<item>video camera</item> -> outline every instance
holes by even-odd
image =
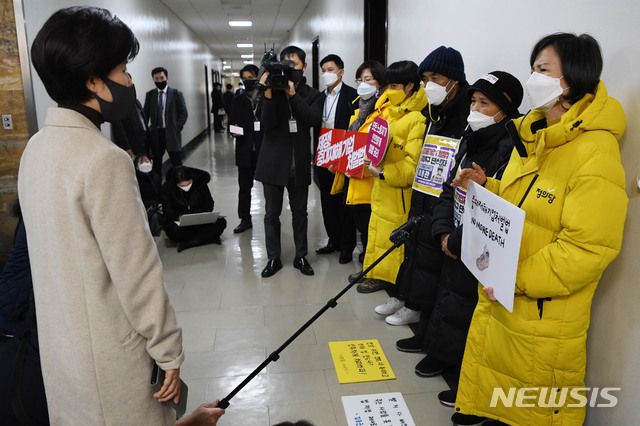
[[[289,60],[278,61],[273,48],[265,53],[262,60],[261,65],[264,70],[269,72],[269,76],[266,82],[266,87],[276,90],[288,90],[291,73],[294,67],[294,62]]]

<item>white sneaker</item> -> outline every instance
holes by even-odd
[[[393,314],[397,311],[404,306],[404,302],[394,297],[391,297],[383,304],[375,307],[375,312],[381,315],[389,315]]]
[[[403,306],[392,315],[391,315],[386,318],[386,322],[391,325],[405,325],[419,322],[420,318],[420,311],[410,309]]]

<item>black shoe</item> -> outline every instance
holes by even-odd
[[[345,254],[341,253],[339,259],[339,263],[341,264],[345,264],[350,262],[353,260],[352,255],[352,253],[348,254]]]
[[[363,264],[365,256],[365,252],[361,252],[358,257],[359,263],[362,264]]]
[[[249,229],[252,229],[252,224],[251,220],[248,220],[242,219],[240,223],[233,231],[234,234],[241,233]]]
[[[476,416],[472,415],[468,415],[460,413],[454,413],[451,418],[451,420],[455,425],[460,426],[479,426],[489,421],[490,419],[483,417]]]
[[[306,259],[305,257],[296,257],[294,260],[293,264],[294,268],[295,268],[300,270],[302,274],[310,276],[314,275],[314,270]]]
[[[450,389],[449,390],[443,391],[438,394],[438,399],[440,402],[442,404],[449,407],[455,407],[456,393],[458,393],[454,390]]]
[[[338,249],[337,248],[333,243],[329,242],[328,244],[324,246],[317,249],[316,248],[316,253],[321,255],[325,254],[329,254],[334,252]]]
[[[218,235],[217,237],[214,237],[211,241],[211,243],[219,245],[221,245],[221,239]]]
[[[424,377],[432,377],[437,375],[441,373],[445,370],[448,365],[447,364],[427,355],[417,365],[415,369],[415,373],[419,376]]]
[[[278,271],[282,268],[282,263],[280,259],[276,259],[270,259],[267,264],[266,266],[261,273],[261,276],[266,278],[272,276]]]
[[[424,340],[423,336],[415,335],[412,337],[399,340],[396,343],[396,347],[399,351],[413,353],[418,353],[423,352],[422,345]]]

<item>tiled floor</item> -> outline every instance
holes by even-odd
[[[252,214],[254,229],[235,236],[231,230],[237,225],[237,174],[234,162],[233,139],[218,133],[199,146],[186,161],[186,165],[210,171],[212,178],[210,185],[216,208],[228,217],[228,227],[222,235],[222,246],[212,245],[176,252],[175,245],[162,236],[157,241],[165,272],[166,286],[183,330],[186,359],[180,372],[189,387],[189,412],[202,402],[224,397],[303,324],[348,284],[347,276],[360,269],[355,250],[353,263],[340,265],[337,254],[318,256],[314,249],[326,242],[317,187],[312,184],[309,195],[309,261],[315,270],[314,277],[303,276],[292,265],[294,249],[289,208],[284,209],[282,216],[283,270],[265,280],[259,275],[267,260],[264,242],[262,185],[257,181],[253,190]],[[401,391],[417,425],[450,425],[452,409],[440,405],[436,397],[438,392],[448,388],[442,378],[419,378],[414,373],[414,366],[424,355],[401,353],[395,347],[396,340],[413,335],[408,326],[391,327],[372,309],[386,299],[386,293],[358,294],[353,287],[338,302],[338,306],[328,311],[281,353],[280,360],[271,364],[231,400],[231,404],[219,424],[223,426],[236,425],[265,426],[288,420],[306,419],[318,426],[347,425],[340,396]],[[330,354],[328,341],[378,339],[397,377],[395,380],[354,384],[339,384]]]

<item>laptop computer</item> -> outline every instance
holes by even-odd
[[[201,213],[187,214],[183,215],[181,220],[178,222],[178,226],[182,227],[205,224],[215,223],[220,215],[220,211],[214,211],[212,212],[205,212]]]

